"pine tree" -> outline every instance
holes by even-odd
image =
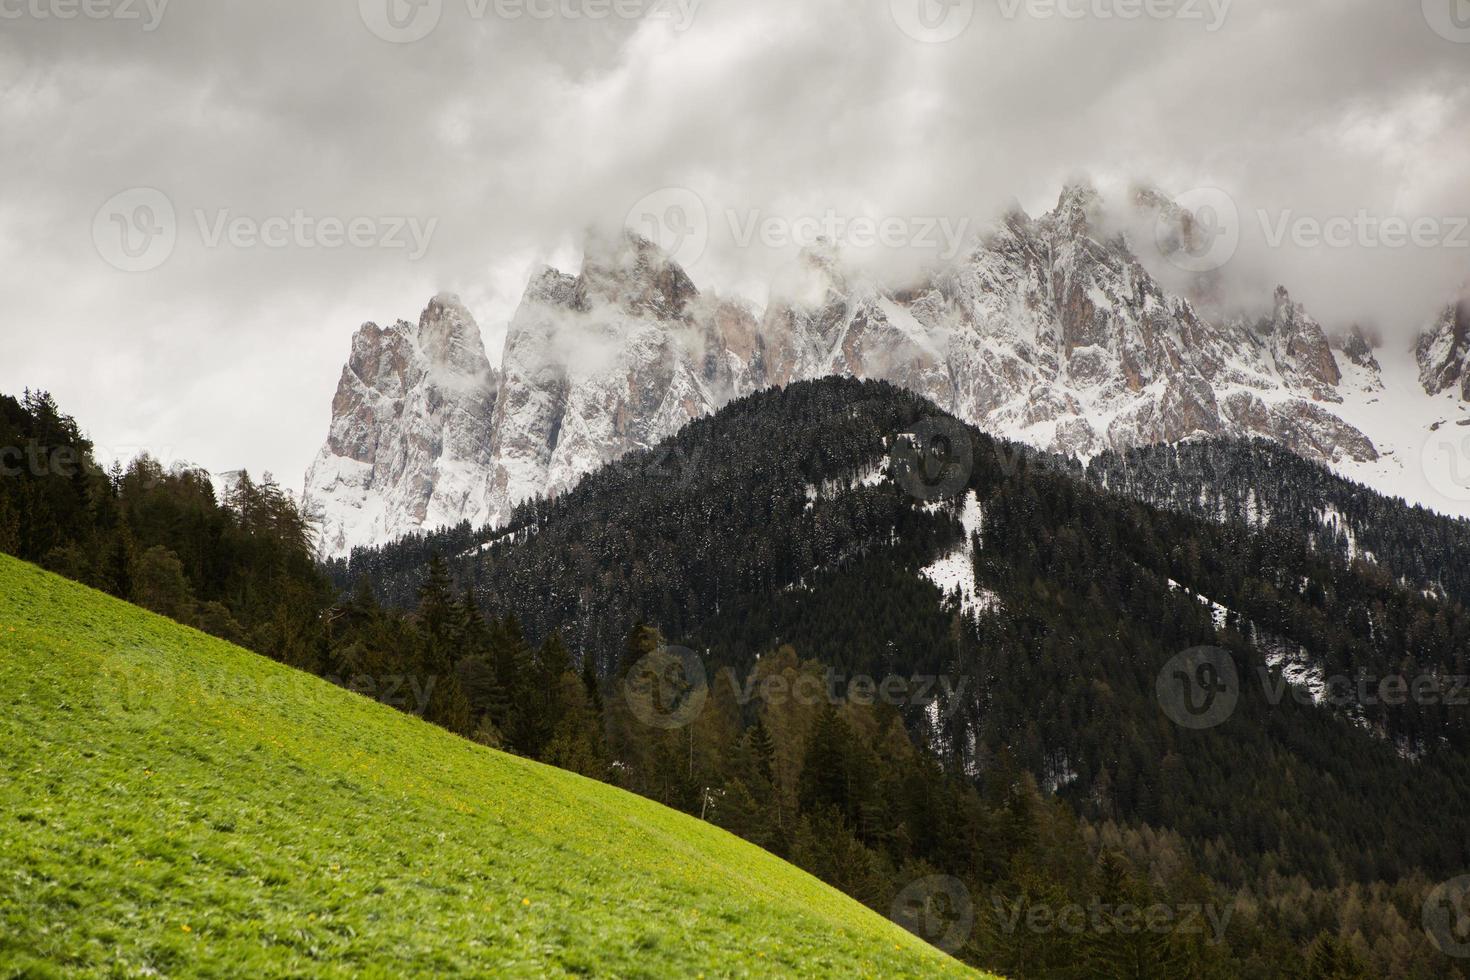
[[[21,547],[20,522],[20,514],[7,496],[0,495],[0,553],[18,555]]]
[[[581,677],[585,689],[593,712],[600,717],[603,713],[604,709],[601,687],[592,658],[584,656]]]
[[[460,657],[457,672],[477,725],[486,725],[495,730],[496,748],[503,744],[503,733],[499,731],[495,719],[503,720],[507,717],[508,695],[498,676],[492,657],[492,630],[485,621],[472,594],[466,590],[460,604],[459,618],[461,625]]]
[[[426,668],[437,673],[448,673],[457,659],[460,631],[461,608],[454,599],[450,577],[444,562],[436,556],[430,563],[426,580],[420,589],[420,602],[416,616],[418,627],[424,639],[424,660]]]
[[[134,578],[135,601],[140,605],[160,614],[182,622],[192,622],[194,599],[177,555],[164,547],[155,545],[143,553],[137,560]]]
[[[657,629],[641,621],[631,629],[625,638],[621,657],[616,670],[616,677],[620,679],[625,678],[630,670],[643,659],[663,646],[664,639]]]
[[[524,692],[528,704],[520,730],[521,751],[532,757],[540,757],[556,731],[567,708],[567,699],[562,689],[563,679],[570,671],[570,656],[558,634],[552,633],[534,655],[531,674]]]
[[[755,773],[768,784],[773,782],[773,770],[775,754],[775,747],[769,731],[759,717],[745,735],[745,742],[753,757]]]
[[[853,734],[834,706],[828,703],[821,711],[807,743],[800,780],[799,801],[802,811],[810,813],[830,808],[850,820],[855,816],[850,791],[849,763]]]
[[[1305,980],[1368,980],[1372,975],[1347,943],[1330,933],[1324,932],[1318,938],[1308,953]]]
[[[607,779],[608,762],[601,721],[588,698],[581,677],[568,671],[563,673],[557,684],[557,725],[541,756],[541,761],[596,779]]]
[[[436,677],[428,708],[424,716],[426,720],[462,736],[469,737],[475,733],[475,725],[470,706],[457,676],[450,674],[442,677]]]
[[[735,834],[777,853],[784,852],[777,822],[778,810],[772,779],[772,763],[774,748],[768,731],[758,722],[741,734],[729,755],[726,777],[711,820]]]
[[[537,720],[534,715],[538,701],[534,693],[534,656],[524,637],[519,621],[513,615],[496,623],[491,629],[490,658],[498,687],[503,693],[503,701],[491,707],[490,717],[505,739],[508,749],[526,755],[534,743]]]
[[[135,560],[133,538],[126,522],[121,522],[115,532],[110,543],[101,577],[103,588],[112,595],[125,600],[131,599],[133,592],[133,568]]]

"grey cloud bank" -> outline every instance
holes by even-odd
[[[700,286],[745,292],[755,301],[808,235],[835,214],[902,270],[930,218],[938,252],[954,248],[948,231],[981,224],[1015,197],[1035,214],[1077,170],[1120,186],[1143,177],[1176,194],[1207,186],[1227,189],[1242,220],[1231,272],[1266,285],[1282,281],[1329,326],[1361,320],[1400,344],[1470,273],[1466,250],[1413,243],[1415,223],[1434,219],[1444,240],[1470,211],[1470,37],[1456,33],[1451,0],[1386,4],[1378,0],[1111,2],[1083,0],[935,3],[744,0],[598,5],[527,0],[512,17],[494,0],[429,4],[437,23],[414,43],[388,43],[367,22],[369,2],[169,5],[161,0],[0,0],[0,164],[0,295],[7,297],[0,390],[49,387],[103,445],[158,445],[211,469],[269,469],[293,487],[327,431],[328,405],[354,327],[414,315],[440,289],[459,292],[483,324],[492,359],[529,274],[543,262],[570,268],[588,225],[621,225],[638,202],[669,187],[689,189],[712,219],[689,272]],[[105,204],[142,187],[179,205],[167,261],[129,272],[100,253],[93,235]],[[1361,213],[1408,228],[1409,246],[1365,245],[1354,221],[1343,246],[1316,245],[1297,219],[1320,223],[1326,238]],[[352,246],[354,220],[402,218],[401,248]],[[101,224],[134,252],[152,224]],[[238,219],[272,243],[240,248]],[[927,13],[934,28],[922,40],[905,31]],[[315,220],[313,235],[294,234],[296,214]]]

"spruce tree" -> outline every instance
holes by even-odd
[[[821,711],[807,743],[800,779],[799,801],[802,811],[809,813],[830,809],[848,818],[852,818],[848,768],[850,756],[852,733],[837,711],[836,705],[827,704]]]
[[[104,590],[118,598],[126,600],[131,599],[133,592],[133,567],[135,560],[133,538],[126,522],[121,522],[114,533],[107,551],[101,578]]]

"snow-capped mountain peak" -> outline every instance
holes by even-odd
[[[519,501],[568,489],[591,470],[660,441],[689,421],[763,387],[834,374],[885,380],[925,395],[943,409],[1001,435],[1086,458],[1107,449],[1217,436],[1266,437],[1306,457],[1348,469],[1358,479],[1400,475],[1418,428],[1385,429],[1372,406],[1385,392],[1385,369],[1362,330],[1332,338],[1284,286],[1258,299],[1256,314],[1220,314],[1213,300],[1223,282],[1218,272],[1163,282],[1140,262],[1142,233],[1158,236],[1147,248],[1191,247],[1198,230],[1193,215],[1154,187],[1135,187],[1117,214],[1089,180],[1069,181],[1053,210],[1034,219],[1015,206],[984,229],[966,255],[897,290],[845,263],[836,244],[818,241],[773,283],[765,312],[699,290],[681,267],[656,245],[632,233],[589,236],[577,275],[546,268],[533,276],[509,325],[499,371],[490,369],[472,316],[453,297],[435,297],[418,323],[360,329],[334,403],[331,435],[308,476],[307,497],[324,515],[323,551],[331,556],[411,530],[459,521],[504,522]],[[1418,371],[1429,395],[1458,385],[1470,401],[1470,304],[1447,310],[1418,345]]]
[[[319,517],[323,553],[341,554],[356,544],[391,538],[419,528],[489,518],[482,489],[489,462],[489,421],[497,400],[500,377],[488,362],[478,324],[457,298],[445,295],[432,299],[416,324],[400,321],[386,328],[367,322],[357,332],[333,402],[332,423],[327,442],[307,474],[305,496],[308,512]]]

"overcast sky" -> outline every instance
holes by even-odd
[[[766,282],[792,251],[778,236],[740,242],[751,218],[984,218],[1014,198],[1034,214],[1049,208],[1069,175],[1089,172],[1105,187],[1144,177],[1175,194],[1220,187],[1238,209],[1242,240],[1235,270],[1284,282],[1328,325],[1369,321],[1399,343],[1470,275],[1470,235],[1454,219],[1470,214],[1470,1],[1446,0],[988,0],[416,0],[0,0],[0,391],[49,388],[106,452],[140,447],[212,468],[270,470],[293,489],[326,436],[330,404],[354,328],[366,320],[414,319],[434,292],[457,291],[479,318],[494,360],[529,271],[543,263],[574,265],[585,230],[651,211],[692,229],[681,250],[698,285],[762,298]],[[1347,246],[1270,246],[1267,227],[1360,215],[1423,221],[1424,243],[1393,248],[1358,230]]]

